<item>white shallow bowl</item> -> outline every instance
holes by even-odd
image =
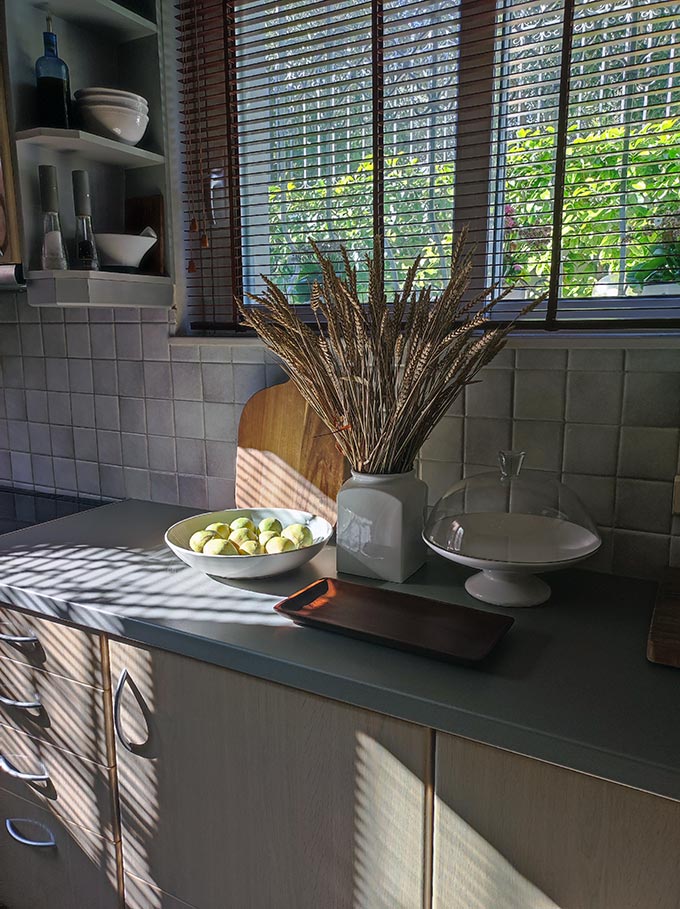
[[[323,518],[303,511],[272,508],[254,509],[233,509],[201,514],[176,523],[168,529],[165,535],[165,542],[175,555],[191,567],[211,576],[230,579],[253,579],[264,578],[295,570],[313,558],[326,546],[333,532],[332,526]],[[249,517],[257,526],[264,517],[276,517],[285,526],[295,523],[307,524],[315,539],[311,546],[283,553],[252,556],[231,556],[209,555],[192,551],[189,546],[189,538],[196,532],[215,522],[231,522],[238,517]]]
[[[148,125],[149,120],[148,116],[138,111],[112,105],[95,105],[91,106],[79,106],[83,121],[87,129],[97,134],[134,146],[141,140]]]
[[[74,97],[78,100],[88,98],[94,95],[107,97],[113,100],[127,99],[142,102],[148,106],[147,99],[138,94],[121,90],[103,87],[88,87],[79,90],[74,93]]]
[[[137,268],[144,256],[157,242],[157,238],[134,235],[99,233],[95,235],[95,240],[100,257],[102,265],[112,265]]]
[[[78,100],[78,106],[81,112],[87,108],[96,108],[100,106],[108,106],[133,110],[147,116],[149,110],[148,105],[145,101],[128,98],[113,98],[101,95],[93,95]]]

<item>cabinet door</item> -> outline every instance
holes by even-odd
[[[0,789],[0,904],[15,909],[118,909],[120,902],[115,844],[77,826],[64,823],[53,815],[18,797]]]
[[[680,803],[449,735],[437,734],[434,852],[434,909],[591,909],[680,909]]]
[[[197,909],[189,904],[153,887],[149,884],[130,875],[125,875],[124,883],[125,889],[125,903],[126,909]]]
[[[233,672],[158,651],[151,652],[111,642],[111,661],[115,679],[127,668],[130,682],[120,690],[119,729],[133,751],[117,743],[124,865],[126,873],[200,909],[266,909],[396,909],[421,909],[423,904],[425,836],[425,776],[428,765],[429,733],[424,729]]]

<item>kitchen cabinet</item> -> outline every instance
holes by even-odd
[[[16,909],[118,909],[122,906],[120,849],[112,743],[110,675],[101,637],[0,605],[0,905]]]
[[[281,909],[395,909],[423,909],[426,856],[426,786],[431,736],[427,729],[175,655],[110,641],[110,655],[114,680],[127,670],[127,681],[116,690],[117,758],[124,868],[127,875],[190,905],[206,909],[277,907]]]
[[[140,880],[131,875],[125,875],[124,885],[125,889],[125,903],[126,909],[197,909],[189,904],[153,887],[146,882]]]
[[[9,725],[58,748],[74,753],[89,761],[108,764],[108,751],[106,733],[106,713],[110,692],[67,679],[62,676],[34,668],[24,663],[0,657],[0,725]]]
[[[556,909],[678,909],[680,902],[680,803],[457,737],[438,733],[436,747],[433,909]]]
[[[91,762],[47,744],[43,741],[20,733],[0,724],[0,786],[27,801],[31,801],[67,822],[72,823],[112,840],[117,836],[114,799],[114,768]]]
[[[0,789],[0,813],[3,822],[0,828],[0,905],[16,909],[120,909],[116,847],[112,842],[80,827],[66,823],[33,804]]]

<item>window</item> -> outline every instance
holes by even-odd
[[[680,30],[673,4],[647,0],[375,0],[184,0],[179,7],[184,129],[186,236],[190,321],[195,330],[236,327],[234,296],[259,290],[262,273],[270,276],[304,307],[317,270],[306,239],[311,235],[332,255],[345,244],[364,279],[363,259],[376,235],[381,239],[388,282],[399,283],[415,254],[422,254],[421,279],[437,285],[445,278],[454,226],[468,225],[475,248],[473,288],[494,282],[509,293],[496,308],[498,318],[509,318],[531,295],[549,294],[531,321],[539,327],[680,325]]]

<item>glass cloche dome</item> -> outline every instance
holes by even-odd
[[[451,487],[432,509],[423,534],[426,542],[435,552],[453,561],[483,570],[468,579],[465,586],[470,594],[486,602],[508,606],[538,605],[550,596],[550,586],[532,574],[570,565],[594,553],[601,544],[600,536],[584,505],[573,491],[553,477],[542,472],[522,470],[525,453],[521,451],[501,451],[499,455],[500,471],[489,472],[462,480]]]

